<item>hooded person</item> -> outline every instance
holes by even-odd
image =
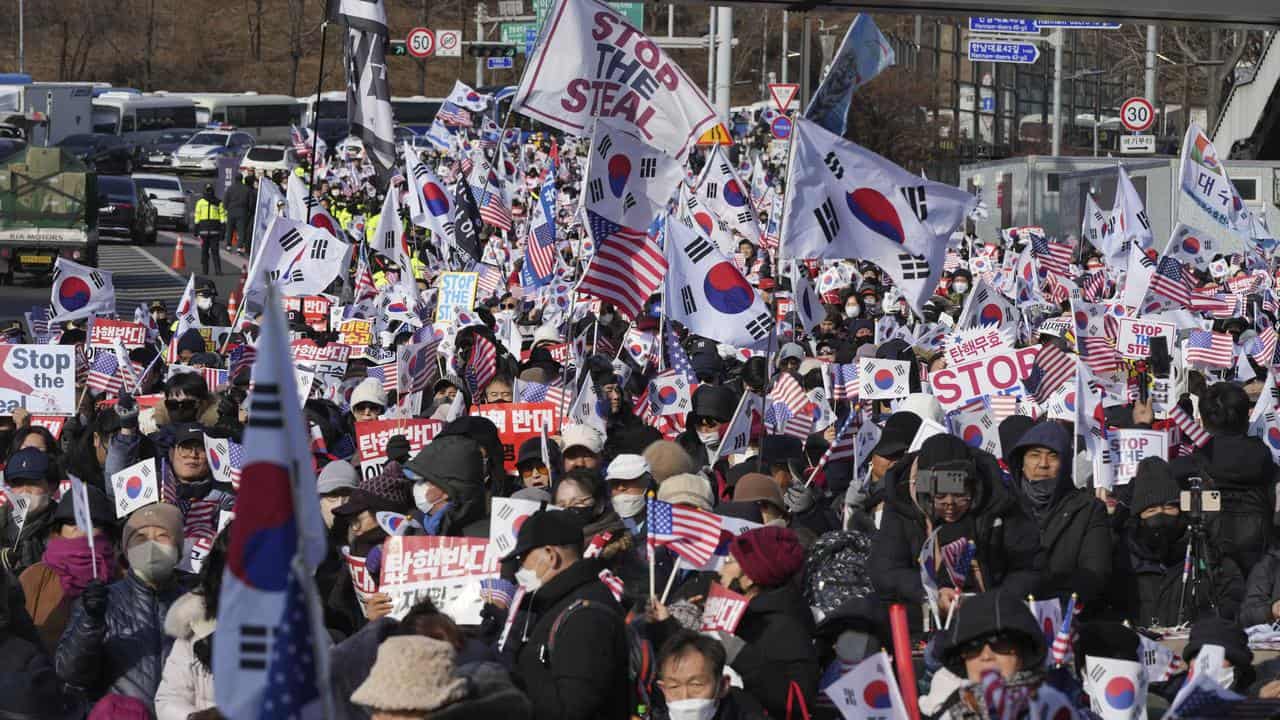
[[[414,516],[427,534],[439,536],[472,537],[489,537],[489,518],[485,500],[483,466],[479,445],[470,439],[458,436],[437,437],[403,467],[404,478],[411,487],[413,502],[416,509]]]
[[[90,582],[73,606],[70,619],[57,648],[55,658],[58,675],[70,686],[94,699],[106,693],[116,693],[139,699],[151,709],[171,642],[164,632],[164,621],[170,607],[182,592],[174,576],[182,545],[182,515],[176,506],[155,502],[134,511],[125,523],[123,545],[130,569],[124,578],[107,584],[101,579]]]
[[[1183,567],[1189,536],[1187,516],[1180,511],[1180,490],[1165,459],[1152,457],[1141,460],[1132,483],[1131,513],[1115,551],[1112,579],[1107,585],[1106,600],[1118,617],[1138,627],[1171,627],[1209,615],[1236,618],[1245,593],[1242,573],[1231,558],[1222,555],[1212,534],[1196,547],[1196,560],[1202,568],[1184,589]]]
[[[1201,396],[1199,412],[1212,438],[1193,454],[1171,462],[1174,476],[1182,487],[1188,487],[1189,478],[1197,476],[1203,479],[1205,489],[1217,490],[1221,496],[1221,512],[1211,514],[1207,523],[1225,555],[1233,559],[1245,574],[1265,555],[1272,534],[1272,517],[1274,506],[1276,466],[1266,445],[1258,438],[1246,435],[1253,404],[1239,385],[1221,381],[1209,387]]]
[[[931,533],[936,533],[935,548],[940,556],[947,545],[973,543],[973,561],[968,568],[951,568],[940,562],[934,569],[939,587],[939,611],[945,616],[961,593],[984,592],[1004,588],[1021,598],[1034,591],[1038,578],[1036,567],[1038,528],[1002,482],[997,461],[988,453],[971,447],[955,435],[939,434],[926,439],[917,453],[907,453],[886,475],[886,507],[879,532],[874,535],[870,563],[871,576],[881,598],[917,607],[926,600],[919,562],[922,547]]]
[[[940,655],[944,668],[933,676],[929,693],[919,699],[922,716],[931,718],[944,717],[949,710],[965,707],[971,711],[980,710],[966,705],[969,700],[961,690],[971,685],[981,683],[983,673],[997,671],[1003,680],[1017,682],[1041,672],[1048,650],[1044,634],[1022,598],[1006,588],[969,597],[959,606],[949,628],[943,632]],[[982,693],[978,692],[975,697],[981,702]]]
[[[1040,528],[1040,584],[1034,595],[1039,598],[1056,596],[1064,600],[1072,593],[1078,594],[1080,604],[1089,612],[1097,603],[1112,573],[1112,544],[1105,505],[1089,489],[1076,489],[1071,478],[1072,443],[1067,431],[1056,421],[1042,421],[1025,431],[1010,454],[1010,469],[1020,503]]]
[[[692,395],[692,408],[686,419],[686,430],[677,437],[677,441],[694,461],[695,465],[700,468],[709,465],[719,450],[723,435],[735,412],[739,399],[729,387],[702,383]]]
[[[26,610],[39,631],[44,648],[52,656],[69,619],[72,605],[95,576],[103,580],[115,578],[115,552],[112,540],[115,530],[116,517],[113,505],[103,492],[93,485],[86,485],[94,533],[93,552],[76,522],[72,492],[65,494],[54,511],[48,541],[41,561],[24,570],[19,578],[26,602]]]
[[[493,497],[508,497],[519,488],[518,482],[507,474],[504,463],[504,449],[496,425],[486,417],[469,415],[458,418],[446,425],[437,436],[437,439],[453,435],[469,438],[476,442],[482,455],[482,473],[486,487]]]

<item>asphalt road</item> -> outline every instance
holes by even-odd
[[[161,230],[155,246],[136,245],[127,238],[106,237],[99,241],[99,267],[112,273],[116,291],[117,313],[121,319],[132,319],[135,308],[140,304],[147,305],[155,298],[165,302],[172,316],[191,273],[201,274],[199,241],[190,232],[179,233]],[[0,286],[0,322],[18,319],[33,306],[49,304],[51,288],[47,279],[35,279],[28,276],[17,276],[14,285]],[[224,303],[236,285],[246,262],[245,257],[223,250],[222,255],[223,276],[211,276],[219,290],[219,300]],[[184,186],[193,191],[193,202],[210,176],[188,176],[182,178]],[[171,268],[176,244],[179,240],[183,241],[187,270],[178,271]]]

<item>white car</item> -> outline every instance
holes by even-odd
[[[267,176],[278,170],[288,173],[299,164],[295,150],[291,147],[280,145],[260,145],[252,147],[241,161],[240,166],[242,173],[252,172],[260,176]]]
[[[197,133],[173,153],[171,165],[174,170],[180,171],[184,170],[206,172],[215,172],[220,158],[231,156],[239,156],[254,145],[254,138],[247,133],[229,130],[205,130]]]
[[[140,192],[149,196],[157,211],[157,224],[168,224],[181,231],[187,230],[188,224],[187,202],[190,191],[184,189],[179,179],[171,175],[135,173],[132,177]]]

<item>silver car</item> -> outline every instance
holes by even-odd
[[[150,197],[157,210],[158,223],[173,227],[184,232],[188,227],[188,197],[192,192],[184,189],[179,179],[171,175],[136,173],[132,176],[140,191]]]

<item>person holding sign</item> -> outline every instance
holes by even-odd
[[[516,580],[529,596],[523,626],[514,628],[508,641],[516,643],[516,672],[533,704],[535,718],[570,720],[626,720],[632,708],[628,682],[628,648],[624,630],[623,610],[598,575],[603,567],[599,560],[583,558],[582,527],[564,512],[540,511],[530,516],[520,528],[515,548],[503,560],[517,565]]]

